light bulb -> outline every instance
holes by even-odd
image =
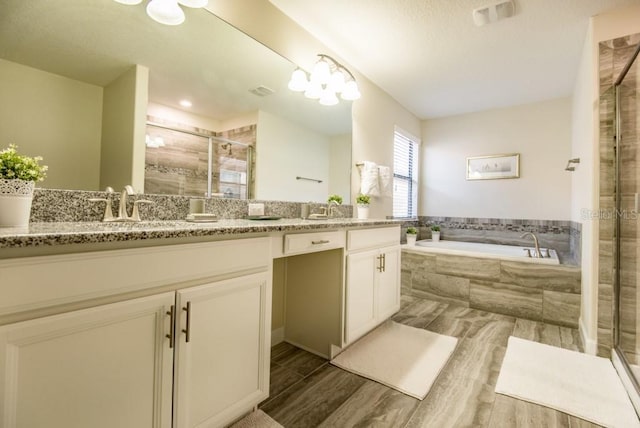
[[[288,84],[289,89],[295,92],[302,92],[306,90],[309,83],[307,79],[306,73],[300,69],[296,69],[292,74],[291,79]]]
[[[146,10],[148,15],[157,22],[167,25],[178,25],[184,22],[185,18],[184,13],[178,4],[176,0],[151,0],[148,4]]]
[[[136,5],[141,3],[143,1],[141,0],[113,0],[115,1],[122,4],[129,5]]]
[[[323,92],[322,86],[318,83],[312,81],[308,85],[306,90],[304,94],[306,98],[315,99],[319,99],[322,95],[322,90]]]
[[[330,106],[338,104],[339,101],[334,91],[328,88],[322,91],[322,95],[319,100],[320,105]]]
[[[184,6],[192,8],[201,8],[207,6],[208,2],[208,0],[178,0],[178,3]]]
[[[360,98],[361,94],[359,91],[357,84],[354,80],[349,80],[351,81],[346,82],[344,90],[341,94],[341,98],[345,100],[356,100]]]
[[[323,59],[320,59],[315,65],[313,71],[312,70],[310,81],[323,85],[329,83],[331,77],[330,64]]]
[[[341,93],[344,89],[345,85],[345,77],[343,72],[339,70],[335,70],[331,75],[330,81],[329,84],[332,89],[337,93]]]

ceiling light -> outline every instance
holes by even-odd
[[[192,107],[192,102],[188,100],[182,100],[178,103],[183,107],[188,108]]]
[[[318,99],[321,105],[336,105],[339,101],[336,94],[341,94],[342,100],[355,100],[361,97],[360,91],[353,75],[348,69],[334,59],[327,55],[323,54],[317,54],[320,58],[316,63],[312,72],[308,78],[304,71],[299,68],[295,69],[288,84],[288,88],[295,92],[304,92],[305,97],[312,99]]]
[[[147,14],[157,22],[167,25],[171,25],[173,26],[181,24],[185,19],[184,11],[181,9],[180,5],[192,8],[200,8],[204,7],[208,4],[208,0],[150,0],[146,8]],[[143,0],[113,0],[119,3],[129,5],[135,5],[140,4]]]
[[[339,101],[337,97],[335,92],[329,88],[327,88],[322,91],[322,95],[319,100],[319,103],[323,105],[328,106],[335,105],[339,103]]]
[[[346,82],[345,87],[341,94],[341,98],[345,100],[356,100],[360,98],[361,94],[357,85],[354,80],[349,80],[351,81]]]
[[[306,98],[315,99],[320,99],[323,90],[322,85],[316,82],[309,82],[306,89],[304,94]]]
[[[291,79],[288,84],[289,89],[295,92],[304,92],[306,89],[309,83],[307,79],[306,73],[302,70],[298,68],[292,74]]]
[[[184,13],[178,4],[176,0],[151,0],[148,4],[146,10],[148,15],[157,22],[167,25],[178,25],[184,22],[185,18]]]
[[[329,83],[331,76],[331,72],[329,63],[322,58],[315,64],[315,65],[310,77],[310,81],[319,83],[320,84],[325,84]]]

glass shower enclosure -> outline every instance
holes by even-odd
[[[615,350],[637,391],[640,395],[640,226],[640,97],[640,61],[637,56],[640,50],[640,44],[615,83],[616,107],[616,182],[615,190],[616,210],[615,246],[616,256],[615,282],[616,306],[614,313]]]
[[[146,133],[145,170],[145,193],[182,195],[189,196],[246,199],[253,197],[253,145],[196,130],[190,131],[148,121]]]

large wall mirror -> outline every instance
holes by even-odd
[[[325,201],[329,194],[338,194],[350,201],[351,129],[351,104],[345,101],[335,106],[323,106],[287,89],[287,83],[295,65],[204,9],[185,9],[186,22],[174,27],[156,23],[145,14],[145,4],[126,6],[111,0],[3,0],[0,4],[0,147],[16,143],[25,154],[43,156],[50,172],[42,187],[87,190],[97,190],[129,184],[148,193],[203,195],[209,191],[217,196],[290,201]],[[190,101],[191,107],[181,106],[181,101]]]

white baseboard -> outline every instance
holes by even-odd
[[[582,343],[586,354],[593,355],[597,355],[597,341],[587,337],[586,329],[584,325],[582,317],[579,317],[579,332]]]
[[[284,341],[284,327],[281,327],[271,331],[271,345],[272,347]]]

